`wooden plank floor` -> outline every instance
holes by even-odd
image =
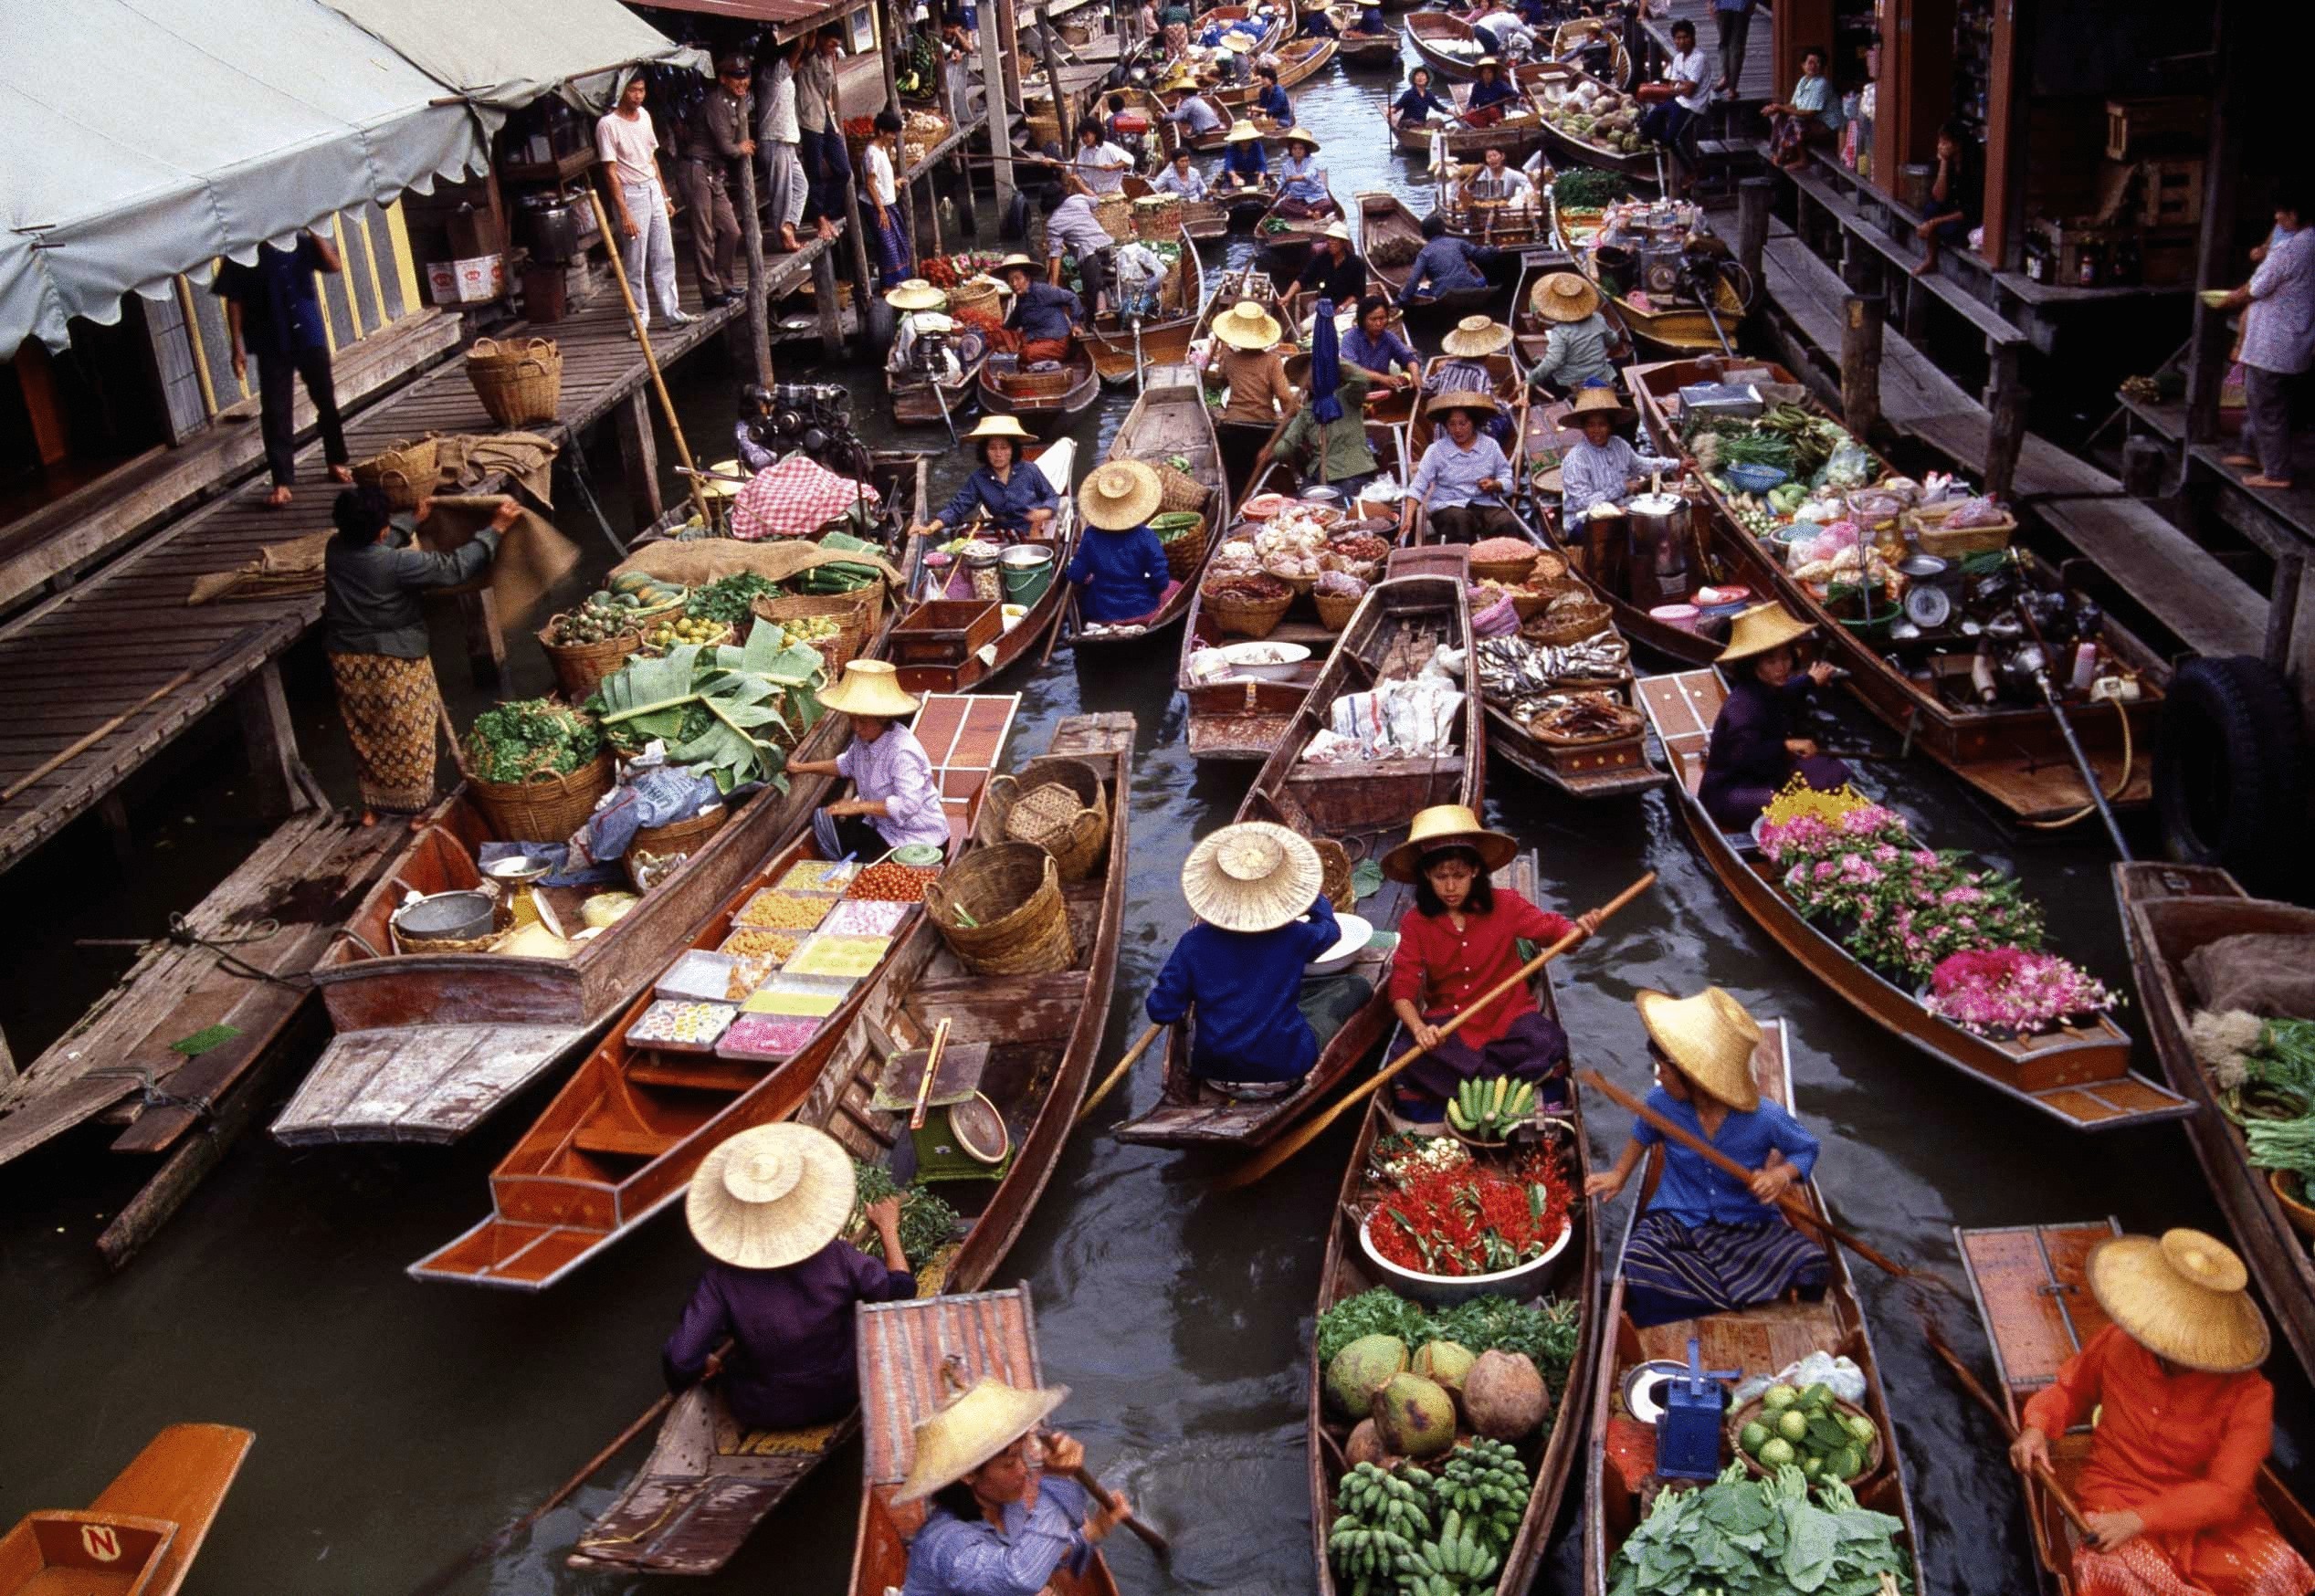
[[[1773,25],[1771,5],[1756,6],[1747,36],[1744,67],[1734,95],[1738,102],[1757,104],[1779,99],[1784,89],[1773,82],[1774,69]],[[1668,57],[1670,50],[1670,27],[1673,22],[1686,19],[1696,28],[1699,47],[1708,56],[1716,79],[1719,72],[1718,31],[1711,15],[1711,0],[1671,0],[1643,25]]]
[[[331,499],[317,442],[300,452],[300,490],[286,509],[266,509],[264,478],[184,516],[89,577],[0,626],[0,789],[12,785],[118,714],[130,713],[122,725],[0,807],[0,870],[5,870],[90,807],[320,620],[320,593],[189,608],[184,598],[196,575],[237,568],[267,546],[327,530]],[[561,442],[601,418],[647,381],[616,289],[539,333],[557,340],[564,358],[561,416],[539,430]],[[426,433],[495,433],[456,358],[347,421],[348,444],[356,459]],[[672,364],[744,312],[737,302],[680,329],[656,329],[654,349],[663,365]],[[835,245],[816,240],[797,254],[771,256],[768,290],[777,298],[808,279],[814,258]],[[687,262],[682,267],[684,304],[699,303]]]

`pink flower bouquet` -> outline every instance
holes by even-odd
[[[1988,1036],[2031,1035],[2076,1016],[2108,1009],[2118,1000],[2113,992],[2065,958],[2011,945],[1956,951],[1935,964],[1924,1008],[1973,1034]]]

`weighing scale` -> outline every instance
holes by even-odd
[[[948,1022],[937,1027],[930,1047],[901,1052],[888,1062],[870,1104],[878,1111],[906,1115],[914,1148],[917,1181],[1001,1181],[1011,1168],[1015,1150],[1002,1116],[980,1087],[990,1055],[986,1042],[947,1045]]]

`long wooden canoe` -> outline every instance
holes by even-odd
[[[1368,257],[1370,273],[1386,286],[1394,300],[1404,292],[1411,275],[1415,254],[1425,243],[1418,219],[1394,194],[1373,190],[1356,195],[1359,217],[1359,249]],[[1412,308],[1443,311],[1473,311],[1486,309],[1499,290],[1491,283],[1423,297]],[[1389,253],[1405,257],[1389,266],[1375,264],[1373,254],[1377,245],[1387,241],[1392,245]]]
[[[940,1193],[963,1215],[956,1243],[918,1273],[920,1293],[980,1290],[1005,1258],[1048,1181],[1078,1111],[1106,1024],[1119,946],[1128,869],[1132,716],[1115,713],[1066,718],[1058,728],[1047,752],[1081,759],[1100,771],[1108,791],[1112,833],[1093,877],[1063,887],[1077,956],[1068,971],[1036,976],[970,974],[931,928],[921,926],[889,959],[784,1112],[831,1133],[860,1161],[883,1164],[904,1185],[914,1173],[906,1115],[875,1108],[876,1087],[895,1054],[925,1045],[942,1019],[952,1023],[952,1043],[988,1042],[993,1055],[982,1088],[1002,1115],[1015,1154],[1005,1175],[994,1183],[942,1182]],[[640,1572],[708,1574],[723,1565],[763,1517],[858,1427],[858,1416],[805,1431],[748,1432],[733,1421],[710,1386],[696,1387],[676,1404],[642,1470],[581,1538],[569,1560],[575,1567],[616,1567]]]
[[[2315,1267],[2305,1238],[2294,1228],[2265,1171],[2252,1166],[2242,1129],[2222,1107],[2217,1091],[2192,1048],[2188,1029],[2200,1003],[2185,962],[2196,950],[2222,938],[2249,934],[2315,937],[2315,909],[2249,897],[2224,869],[2162,863],[2123,863],[2112,866],[2117,898],[2133,965],[2141,1007],[2170,1087],[2198,1107],[2183,1126],[2232,1232],[2275,1318],[2304,1368],[2315,1372]]]
[[[1354,857],[1378,857],[1401,840],[1416,812],[1434,804],[1479,805],[1484,780],[1485,723],[1477,691],[1466,692],[1457,755],[1438,760],[1316,766],[1302,763],[1302,752],[1340,697],[1371,688],[1387,676],[1410,676],[1439,646],[1468,650],[1468,612],[1461,581],[1450,576],[1416,575],[1387,579],[1369,590],[1298,707],[1276,720],[1264,761],[1236,817],[1285,824],[1302,835],[1341,841]],[[1235,1099],[1191,1075],[1186,1038],[1177,1029],[1168,1039],[1161,1098],[1152,1110],[1118,1128],[1114,1134],[1129,1142],[1181,1147],[1226,1144],[1255,1148],[1271,1139],[1338,1085],[1394,1024],[1385,992],[1386,958],[1373,950],[1338,979],[1368,984],[1368,1000],[1324,1043],[1317,1065],[1292,1091],[1274,1097]],[[1388,929],[1412,900],[1410,889],[1387,880],[1378,893],[1342,908]],[[1258,736],[1242,721],[1228,731],[1245,745]],[[1226,685],[1200,690],[1226,696],[1237,690]]]
[[[1138,331],[1132,320],[1111,310],[1100,312],[1090,320],[1087,343],[1101,381],[1114,384],[1134,382],[1137,373],[1151,367],[1175,364],[1184,360],[1206,300],[1203,269],[1194,241],[1184,227],[1175,236],[1181,250],[1180,268],[1161,289],[1161,308],[1156,314],[1141,320]]]
[[[1662,152],[1655,141],[1644,139],[1641,149],[1631,152],[1575,131],[1553,119],[1553,112],[1590,83],[1594,94],[1616,94],[1619,110],[1630,110],[1636,117],[1646,109],[1615,87],[1568,64],[1553,62],[1549,70],[1526,86],[1542,118],[1542,139],[1562,164],[1613,171],[1650,188],[1659,187],[1662,180]]]
[[[1291,5],[1272,12],[1268,19],[1261,23],[1252,52],[1239,52],[1249,60],[1259,60],[1263,56],[1279,53],[1288,41],[1289,31],[1295,26],[1295,10]],[[1254,7],[1234,3],[1208,7],[1197,14],[1197,25],[1202,28],[1208,23],[1252,24],[1256,17]],[[1245,89],[1250,95],[1251,88]]]
[[[1068,590],[1063,576],[1074,555],[1079,532],[1074,478],[1076,439],[1064,438],[1034,454],[1029,462],[1045,474],[1058,494],[1058,507],[1044,542],[1053,550],[1054,580],[1015,625],[984,637],[985,620],[975,622],[969,613],[974,601],[922,599],[906,605],[887,642],[900,686],[911,693],[982,691],[1039,649],[1045,634],[1062,620]],[[933,540],[921,537],[913,541],[907,569],[907,592],[919,593],[925,585],[922,561]]]
[[[2190,1116],[2194,1107],[2187,1098],[2131,1070],[2131,1038],[2106,1015],[2028,1038],[2000,1041],[1974,1034],[1929,1012],[1913,994],[1885,979],[1801,914],[1748,835],[1723,834],[1696,797],[1710,731],[1726,695],[1716,672],[1704,670],[1641,678],[1640,702],[1665,751],[1678,805],[1699,852],[1725,887],[1772,938],[1858,1012],[1917,1049],[2077,1130],[2099,1131]]]
[[[1401,57],[1402,37],[1396,28],[1376,33],[1363,33],[1354,26],[1362,7],[1352,5],[1337,5],[1326,8],[1326,14],[1338,28],[1336,59],[1346,67],[1395,67]]]
[[[981,406],[987,415],[1014,415],[1033,436],[1050,438],[1099,399],[1102,383],[1091,352],[1081,341],[1072,340],[1068,358],[1062,362],[1060,373],[1027,373],[999,366],[994,357],[983,362],[978,380]]]
[[[1644,352],[1657,358],[1677,359],[1729,352],[1748,308],[1736,288],[1725,277],[1714,279],[1714,307],[1708,316],[1701,300],[1678,293],[1668,298],[1612,294],[1602,281],[1595,254],[1602,234],[1605,213],[1584,212],[1579,216],[1562,214],[1553,197],[1550,205],[1551,236],[1555,245],[1573,259],[1576,268],[1615,305],[1629,336]]]
[[[176,1596],[256,1436],[250,1430],[216,1424],[178,1423],[163,1429],[86,1508],[27,1512],[0,1540],[0,1591],[8,1596]]]
[[[1311,37],[1286,40],[1268,52],[1278,61],[1279,88],[1290,90],[1310,78],[1334,58],[1340,47],[1335,37]],[[1254,119],[1264,132],[1266,144],[1281,145],[1286,130],[1250,111],[1258,86],[1251,78],[1245,83],[1219,85],[1209,90],[1211,97],[1232,117]]]
[[[1580,1102],[1561,1110],[1537,1111],[1536,1129],[1564,1155],[1563,1168],[1576,1195],[1568,1214],[1573,1234],[1542,1279],[1521,1281],[1521,1301],[1541,1295],[1573,1303],[1579,1317],[1578,1339],[1563,1389],[1552,1391],[1549,1414],[1539,1434],[1516,1444],[1530,1475],[1530,1496],[1512,1539],[1503,1551],[1494,1588],[1515,1591],[1527,1590],[1548,1547],[1565,1489],[1584,1446],[1584,1403],[1601,1337],[1600,1248],[1595,1202],[1580,1196],[1592,1164]],[[1316,1313],[1388,1281],[1373,1266],[1359,1243],[1359,1225],[1374,1203],[1364,1176],[1373,1145],[1390,1127],[1378,1094],[1370,1099],[1331,1216]],[[1347,1469],[1343,1452],[1352,1427],[1328,1409],[1314,1338],[1307,1382],[1307,1445],[1314,1557],[1321,1596],[1346,1589],[1331,1567],[1327,1542],[1338,1511],[1334,1490]],[[1497,875],[1499,884],[1514,887],[1533,901],[1537,895],[1535,857],[1531,852]],[[1558,1013],[1548,969],[1536,974],[1531,987],[1538,1010],[1556,1020]],[[1387,1053],[1404,1039],[1394,1030]]]
[[[1405,38],[1426,67],[1450,79],[1469,82],[1477,78],[1476,63],[1486,51],[1478,43],[1471,25],[1446,11],[1418,10],[1408,15],[1403,26]],[[1468,50],[1457,51],[1445,47],[1459,44],[1471,46]]]
[[[2096,1246],[2123,1231],[2111,1217],[2103,1222],[1975,1229],[1956,1227],[1953,1233],[1994,1360],[1998,1393],[2014,1423],[2035,1393],[2053,1382],[2063,1364],[2110,1323],[2087,1283],[2088,1256]],[[2048,1493],[2038,1482],[2016,1476],[2026,1502],[2040,1589],[2051,1596],[2076,1596],[2072,1562],[2078,1538]],[[2255,1487],[2256,1497],[2283,1538],[2303,1557],[2315,1561],[2315,1517],[2292,1492],[2271,1464],[2262,1465]],[[2073,1489],[2091,1450],[2091,1430],[2087,1426],[2050,1439],[2051,1465],[2060,1485]]]
[[[1867,1381],[1863,1409],[1881,1433],[1885,1462],[1852,1488],[1860,1506],[1902,1520],[1906,1548],[1914,1560],[1912,1589],[1925,1591],[1919,1566],[1920,1535],[1903,1471],[1899,1429],[1882,1381],[1866,1315],[1842,1248],[1829,1246],[1830,1271],[1826,1293],[1818,1302],[1779,1302],[1638,1328],[1625,1313],[1624,1260],[1619,1253],[1605,1311],[1605,1345],[1596,1363],[1596,1382],[1592,1397],[1584,1514],[1583,1596],[1606,1596],[1615,1556],[1645,1515],[1638,1483],[1625,1480],[1610,1460],[1610,1426],[1626,1419],[1621,1403],[1625,1378],[1639,1364],[1658,1359],[1685,1363],[1689,1340],[1699,1341],[1702,1368],[1741,1370],[1745,1377],[1773,1375],[1814,1351],[1847,1357]],[[1762,1096],[1796,1112],[1786,1027],[1781,1019],[1765,1020],[1752,1068]],[[1644,1211],[1662,1171],[1661,1146],[1650,1150],[1640,1190],[1632,1200],[1626,1228]],[[1815,1214],[1828,1214],[1817,1182],[1811,1179],[1798,1192]]]
[[[1441,156],[1450,163],[1478,163],[1489,147],[1502,147],[1508,162],[1516,167],[1543,145],[1542,115],[1530,96],[1499,102],[1503,119],[1486,126],[1468,125],[1458,119],[1468,113],[1474,83],[1447,79],[1436,81],[1439,92],[1456,107],[1457,120],[1407,123],[1387,108],[1384,114],[1396,146],[1403,152],[1433,159],[1435,166]],[[1511,68],[1511,83],[1525,96],[1558,68],[1548,63],[1520,63]],[[1422,18],[1443,14],[1423,12]]]
[[[1145,373],[1148,384],[1112,437],[1108,460],[1139,460],[1155,467],[1181,458],[1189,461],[1188,474],[1205,492],[1200,511],[1207,520],[1205,549],[1195,568],[1184,576],[1149,622],[1131,630],[1079,625],[1073,646],[1080,649],[1135,641],[1169,627],[1183,618],[1195,600],[1200,575],[1229,528],[1230,500],[1218,442],[1197,373],[1186,364],[1152,366]]]
[[[1745,561],[1740,581],[1760,593],[1773,593],[1800,616],[1816,623],[1827,656],[1849,670],[1848,688],[1878,718],[1920,750],[2019,818],[2041,820],[2076,814],[2090,801],[2051,713],[2046,704],[1979,706],[1966,691],[1974,654],[1972,640],[1927,657],[1928,686],[1891,664],[1876,642],[1853,631],[1737,525],[1732,504],[1707,477],[1704,491],[1727,535],[1713,543]],[[2171,672],[2168,662],[2110,614],[2101,625],[2100,642],[2139,681],[2140,698],[2128,705],[2070,704],[2068,718],[2116,807],[2140,806],[2152,800],[2152,756]],[[1678,394],[1683,385],[1703,380],[1703,369],[1692,362],[1635,365],[1625,373],[1644,422],[1667,446],[1678,437]],[[2025,574],[2043,591],[2065,591],[2061,575],[2046,562],[2020,549]],[[1800,386],[1784,367],[1768,365],[1773,381]],[[1824,407],[1806,398],[1801,404],[1822,414]]]

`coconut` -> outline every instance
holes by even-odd
[[[1465,1377],[1462,1400],[1473,1429],[1482,1435],[1503,1441],[1516,1441],[1539,1430],[1550,1410],[1548,1391],[1533,1362],[1523,1354],[1491,1349],[1479,1356]]]
[[[1373,1463],[1387,1468],[1392,1457],[1380,1434],[1375,1421],[1371,1417],[1360,1421],[1352,1431],[1345,1444],[1344,1454],[1347,1465],[1353,1468],[1361,1463]]]
[[[1455,1443],[1457,1421],[1454,1401],[1440,1384],[1418,1375],[1404,1373],[1394,1376],[1372,1399],[1372,1416],[1384,1444],[1394,1453],[1420,1459],[1447,1452]]]
[[[1373,1334],[1355,1339],[1342,1349],[1329,1366],[1325,1379],[1329,1402],[1342,1416],[1354,1419],[1367,1414],[1373,1393],[1409,1367],[1409,1351],[1404,1342],[1390,1335]]]
[[[1410,1371],[1434,1381],[1459,1397],[1465,1379],[1476,1358],[1475,1354],[1458,1343],[1443,1339],[1427,1342],[1415,1353]]]

